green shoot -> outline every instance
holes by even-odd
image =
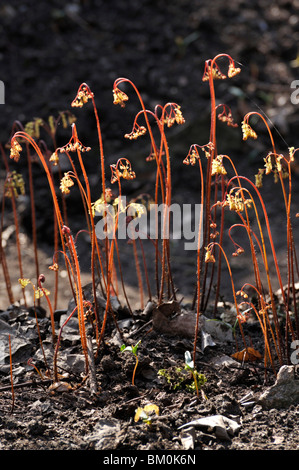
[[[136,384],[135,383],[135,377],[136,371],[138,364],[138,360],[137,351],[138,347],[141,342],[141,340],[140,340],[134,345],[136,346],[127,346],[124,344],[121,346],[120,351],[123,352],[128,351],[132,353],[135,357],[136,362],[135,365],[132,376],[132,385]]]
[[[203,374],[199,374],[196,370],[194,365],[194,361],[192,360],[191,355],[189,351],[185,351],[185,370],[186,370],[190,371],[193,377],[195,389],[197,394],[197,397],[199,397],[199,387],[201,387],[206,382],[206,378]]]

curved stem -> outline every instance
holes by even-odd
[[[199,163],[201,183],[201,204],[200,219],[198,231],[198,235],[197,258],[197,303],[196,320],[196,324],[194,341],[193,356],[193,361],[195,365],[196,353],[196,347],[198,334],[199,320],[200,315],[201,295],[201,250],[202,236],[201,238],[202,230],[203,209],[204,201],[204,179],[202,165],[200,158]]]
[[[136,354],[135,359],[136,357],[136,361],[132,376],[132,385],[135,385],[135,377],[138,364],[139,360],[138,361],[138,357]]]
[[[248,178],[241,176],[239,178],[244,180],[250,184],[254,189],[259,199],[263,212],[266,224],[268,235],[269,240],[274,261],[276,269],[278,279],[284,301],[286,303],[285,293],[284,293],[282,281],[277,259],[276,251],[274,245],[271,231],[267,212],[265,206],[264,202],[258,189]],[[264,242],[263,237],[262,239],[263,249],[265,257],[265,268],[268,281],[269,293],[271,298],[271,302],[273,311],[273,316],[275,323],[276,327],[276,331],[279,339],[280,351],[282,351],[282,347],[280,335],[280,331],[279,327],[277,314],[275,302],[271,285],[269,273],[269,268],[267,260]],[[228,186],[235,178],[235,176],[229,181]],[[260,227],[260,231],[262,238],[262,231]],[[285,306],[287,310],[287,305],[285,305]],[[259,224],[259,218],[258,221]]]
[[[231,269],[228,259],[225,252],[223,248],[219,243],[215,242],[211,242],[208,246],[209,248],[214,246],[218,246],[221,250],[224,256],[228,268],[231,281],[233,295],[235,307],[236,308],[237,316],[238,321],[240,330],[245,347],[246,347],[246,342],[241,322],[240,317],[241,319],[241,315],[237,301],[235,288]]]
[[[76,281],[75,285],[76,289],[76,295],[78,310],[78,316],[81,340],[82,346],[86,361],[86,373],[88,370],[88,356],[86,335],[85,328],[85,320],[83,300],[83,292],[81,280],[81,275],[78,257],[73,238],[68,227],[64,226],[63,228],[63,232],[69,241],[69,245],[71,249],[72,257],[75,263],[75,269]]]
[[[39,275],[37,281],[38,279],[38,285],[45,297],[49,308],[50,316],[52,331],[52,336],[53,344],[55,344],[56,338],[55,327],[54,316],[54,312],[49,298],[45,290],[42,285],[42,282],[45,280],[44,275]]]
[[[114,228],[112,240],[110,246],[108,265],[107,280],[107,293],[106,306],[103,319],[102,326],[99,338],[98,347],[97,352],[98,352],[100,344],[103,338],[107,321],[108,313],[110,309],[111,284],[112,282],[112,274],[113,258],[115,241],[120,211],[121,195],[121,187],[120,178],[117,174],[117,178],[119,190],[119,197],[118,195],[119,200],[116,218],[116,220],[114,224]]]

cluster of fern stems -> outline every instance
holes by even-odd
[[[272,365],[273,369],[288,362],[290,357],[289,343],[299,338],[298,312],[295,297],[295,288],[298,270],[293,234],[291,206],[292,184],[292,164],[297,149],[289,148],[286,155],[278,154],[268,121],[260,113],[251,112],[244,116],[241,126],[244,140],[258,138],[249,122],[252,116],[259,118],[265,125],[271,148],[254,182],[248,177],[239,175],[231,157],[219,153],[216,132],[218,119],[230,127],[238,127],[227,104],[216,104],[215,81],[232,79],[241,72],[228,54],[219,54],[214,59],[206,61],[202,80],[209,87],[211,108],[210,134],[208,142],[192,144],[182,163],[191,166],[199,180],[201,212],[199,219],[196,256],[196,271],[194,279],[194,295],[192,309],[196,318],[194,337],[193,360],[195,364],[200,317],[211,302],[212,286],[216,279],[214,306],[216,312],[219,299],[222,273],[226,268],[230,277],[237,321],[245,350],[249,347],[243,328],[250,312],[259,322],[264,339],[264,366]],[[5,149],[1,147],[6,176],[2,201],[1,234],[3,230],[6,201],[10,200],[14,218],[19,269],[19,280],[23,289],[23,301],[26,306],[25,286],[33,285],[34,303],[39,303],[45,296],[51,320],[54,350],[53,380],[58,382],[57,358],[62,328],[58,334],[55,329],[54,313],[57,306],[59,284],[58,273],[61,263],[65,265],[75,306],[64,326],[75,313],[78,318],[82,348],[88,373],[88,357],[86,331],[86,322],[92,322],[98,352],[101,348],[109,316],[118,326],[111,301],[112,297],[117,296],[119,278],[129,313],[133,315],[121,265],[117,235],[120,213],[128,210],[121,205],[122,179],[131,180],[137,177],[129,159],[122,157],[110,166],[111,185],[107,185],[106,169],[100,122],[94,94],[86,83],[81,83],[71,107],[92,106],[97,129],[99,149],[99,171],[101,175],[101,192],[97,201],[92,200],[90,182],[84,163],[86,156],[91,149],[80,142],[73,114],[66,111],[46,122],[35,120],[24,128],[20,122],[15,122],[10,143],[10,158],[17,162],[22,154],[27,154],[33,241],[37,286],[25,277],[19,235],[17,199],[25,191],[21,175],[11,170]],[[137,244],[141,251],[147,288],[148,299],[159,305],[166,301],[177,300],[177,291],[171,264],[171,248],[169,239],[170,209],[172,201],[172,178],[171,157],[167,137],[167,129],[174,125],[183,125],[185,121],[179,104],[172,102],[156,106],[154,110],[147,109],[136,85],[130,79],[118,78],[113,85],[114,104],[124,107],[129,98],[127,89],[131,87],[140,103],[140,111],[136,114],[131,131],[125,137],[132,140],[148,135],[150,151],[145,164],[154,164],[156,173],[152,197],[155,207],[162,203],[166,209],[163,214],[163,235],[161,239],[152,240],[155,271],[155,292],[153,292],[146,265],[146,258],[141,238],[132,239],[140,297],[140,307],[144,308],[144,293]],[[54,239],[53,263],[49,268],[55,277],[53,298],[45,287],[47,277],[40,272],[37,242],[34,184],[32,173],[32,155],[37,156],[45,172],[53,201]],[[68,222],[67,197],[74,185],[78,187],[81,196],[91,248],[90,268],[94,302],[86,301],[83,290],[79,259],[76,247],[77,234],[73,234]],[[274,174],[275,182],[280,186],[285,207],[286,233],[287,278],[283,281],[272,236],[270,223],[261,190],[263,176]],[[252,260],[253,279],[236,290],[229,255],[224,251],[223,242],[225,236],[229,237],[235,249],[233,256],[241,256],[245,248],[235,242],[232,234],[235,229],[245,231]],[[95,217],[99,206],[104,217],[112,201],[115,208],[113,234],[102,240],[97,239]],[[1,243],[1,261],[9,302],[15,302],[5,251]],[[65,127],[71,129],[70,141],[64,146],[59,148],[56,143],[57,128],[61,120]],[[235,212],[239,218],[239,223],[234,223],[225,233],[225,215],[227,210]],[[277,281],[281,290],[284,311],[278,310],[273,286]],[[51,155],[39,132],[41,127],[49,133],[53,147]],[[99,288],[106,302],[104,314],[100,317],[96,294]],[[66,155],[71,169],[63,174],[60,164],[61,154]],[[52,166],[57,167],[60,180],[60,195],[55,185]],[[271,279],[269,265],[273,261],[278,279]],[[248,298],[247,291],[248,286],[255,292],[256,303]],[[284,315],[284,328],[281,327],[280,314]],[[263,285],[262,279],[265,274],[267,286]],[[269,242],[270,253],[265,249]],[[258,229],[255,233],[253,219]],[[116,185],[116,193],[110,189]]]

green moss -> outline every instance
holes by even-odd
[[[168,385],[169,385],[170,389],[174,391],[179,390],[185,389],[192,393],[196,391],[195,383],[192,376],[189,371],[183,368],[177,367],[171,367],[167,369],[161,369],[158,371],[158,375],[165,378]],[[204,375],[199,373],[195,371],[196,378],[199,389],[204,385],[207,379]]]

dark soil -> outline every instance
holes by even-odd
[[[118,319],[123,339],[111,323],[104,346],[95,360],[96,382],[89,378],[83,380],[85,367],[79,336],[70,330],[64,329],[59,355],[67,354],[59,367],[60,381],[53,388],[53,380],[47,380],[45,365],[37,335],[31,337],[31,350],[23,351],[19,365],[14,362],[14,402],[10,386],[9,365],[1,365],[0,406],[1,410],[0,427],[1,450],[92,450],[145,451],[240,450],[299,450],[298,423],[299,404],[279,408],[262,406],[259,401],[260,394],[276,380],[272,370],[265,372],[262,362],[248,363],[234,362],[228,365],[216,365],[215,359],[226,358],[236,351],[236,342],[219,342],[202,350],[200,340],[197,349],[197,371],[205,375],[206,383],[201,387],[199,397],[187,388],[192,384],[190,373],[184,373],[182,382],[177,380],[177,368],[184,370],[184,352],[193,350],[193,340],[175,335],[169,336],[152,329],[140,311],[135,313],[133,319],[120,309]],[[220,415],[232,420],[238,427],[235,433],[222,434],[209,427],[193,427],[193,445],[190,449],[184,445],[183,426],[195,420],[216,415]],[[16,328],[27,331],[34,318],[23,310],[15,309],[6,314],[6,321]],[[39,314],[39,323],[49,367],[52,371],[51,354],[50,322]],[[159,415],[152,416],[150,424],[134,420],[137,408],[151,403],[158,407]],[[245,329],[246,335],[252,342],[255,348],[262,350],[261,335],[255,322],[250,322]],[[139,361],[133,386],[132,381],[135,359],[129,351],[121,352],[120,348],[124,340],[126,345],[134,345],[140,341],[137,351]],[[43,382],[34,368],[25,362],[26,355],[32,357],[32,362],[44,376]],[[165,369],[169,381],[158,373]],[[95,382],[97,389],[95,394],[90,393]],[[174,383],[180,383],[176,390]]]
[[[93,0],[71,1],[62,5],[59,1],[37,2],[23,0],[0,3],[0,79],[5,83],[5,105],[1,105],[0,136],[3,145],[8,141],[14,121],[18,120],[24,125],[36,116],[47,120],[49,115],[68,109],[81,83],[86,81],[94,92],[100,115],[107,167],[121,156],[127,155],[138,175],[138,184],[124,188],[129,197],[152,190],[154,170],[143,162],[150,149],[142,142],[127,142],[122,135],[131,131],[132,121],[140,106],[133,96],[125,110],[113,106],[111,89],[115,79],[122,76],[132,79],[141,92],[148,108],[174,100],[181,106],[187,124],[176,130],[170,130],[169,139],[173,166],[174,202],[198,202],[199,182],[182,163],[192,143],[204,144],[208,141],[210,107],[208,88],[201,80],[205,61],[222,52],[228,53],[241,65],[242,73],[234,81],[217,84],[217,99],[230,105],[239,124],[247,111],[262,109],[269,116],[278,151],[287,152],[288,146],[298,147],[298,107],[290,102],[290,83],[298,78],[298,1],[280,0],[276,2],[231,0],[229,4],[219,1],[117,1],[113,3]],[[145,330],[131,339],[133,343],[142,340],[139,348],[140,360],[134,387],[131,383],[134,360],[129,353],[120,353],[120,344],[114,344],[112,328],[100,353],[96,365],[99,394],[91,398],[89,381],[80,385],[82,374],[67,366],[71,391],[51,393],[48,383],[41,383],[36,372],[22,360],[14,362],[15,403],[11,414],[12,396],[10,388],[0,392],[0,450],[35,449],[54,450],[102,448],[108,450],[184,450],[180,426],[196,419],[213,415],[223,415],[241,424],[238,432],[227,440],[217,437],[214,431],[196,428],[195,449],[226,450],[298,450],[298,404],[282,409],[265,409],[256,401],[259,394],[276,381],[273,372],[268,370],[266,381],[262,363],[229,367],[214,367],[212,360],[225,354],[229,356],[236,351],[235,343],[219,344],[198,352],[198,367],[207,379],[204,389],[207,400],[184,389],[172,391],[157,374],[160,369],[184,365],[184,352],[192,349],[192,340]],[[252,144],[242,142],[241,129],[230,131],[219,126],[219,150],[231,156],[240,172],[252,179],[269,150],[268,136],[261,124],[256,124],[260,139]],[[36,164],[35,171],[39,250],[41,270],[46,270],[53,255],[53,227],[50,201],[40,167]],[[76,112],[80,141],[93,147],[87,165],[96,199],[100,182],[96,129],[91,107]],[[282,273],[286,275],[285,240],[280,228],[285,226],[282,198],[269,181],[262,190],[269,212]],[[196,268],[193,253],[185,253],[174,243],[172,247],[174,275],[181,295],[186,302],[192,298]],[[27,277],[35,277],[34,269],[29,201],[25,198],[19,206],[24,263]],[[123,265],[131,301],[138,306],[139,296],[131,247],[123,246]],[[14,281],[14,292],[17,300],[21,295],[13,232],[7,241],[8,262]],[[135,409],[150,402],[159,407],[159,417],[153,417],[151,426],[134,420]],[[242,262],[232,260],[233,271],[240,286],[252,276],[250,258],[245,252]],[[88,248],[83,237],[78,244],[85,283],[90,282],[86,252]],[[70,224],[74,233],[82,228],[82,217],[74,203],[69,205]],[[255,348],[263,350],[260,331],[253,325],[247,327]],[[58,308],[65,309],[70,296],[69,290],[61,284]],[[230,278],[223,276],[220,293],[231,302]],[[74,356],[81,353],[79,341],[66,338],[61,348],[72,347]],[[1,277],[0,292],[1,309],[6,312],[8,305],[4,282]],[[9,369],[6,364],[0,376],[1,388],[10,386]],[[57,145],[64,145],[69,139],[69,132],[59,128]],[[293,183],[295,212],[298,187],[298,169],[295,165]],[[18,165],[10,164],[28,178],[26,161],[21,160]],[[111,433],[111,438],[100,439],[97,433],[106,424]],[[249,392],[253,392],[252,405],[244,406],[240,401]],[[6,214],[4,226],[7,235],[13,220]],[[27,317],[23,315],[13,324],[17,329]],[[36,338],[31,352],[33,357],[40,344]],[[48,338],[49,325],[45,319],[44,339]],[[36,364],[44,371],[44,363],[41,358]],[[46,286],[51,290],[52,282],[49,275]],[[231,250],[230,242],[224,241],[226,249]],[[149,251],[149,271],[153,270]],[[132,334],[132,324],[125,334]],[[275,274],[274,265],[269,270]]]

